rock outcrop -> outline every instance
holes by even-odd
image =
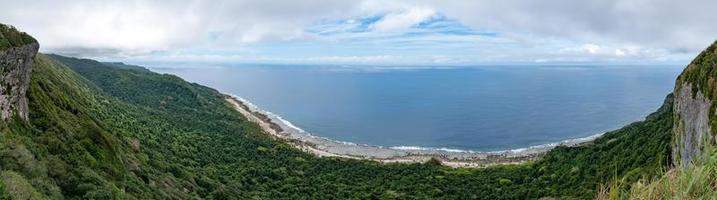
[[[704,148],[715,143],[715,139],[714,134],[717,127],[717,117],[715,111],[715,100],[717,96],[717,43],[714,43],[694,59],[680,75],[677,79],[674,93],[675,97],[673,133],[673,164],[687,166],[703,156]]]
[[[12,42],[14,43],[5,42],[4,46],[0,47],[0,119],[6,120],[12,117],[16,114],[23,119],[28,119],[28,101],[26,94],[29,85],[34,58],[39,48],[39,44],[34,39],[30,40],[26,39],[23,43],[22,38]],[[8,39],[8,31],[16,31],[11,34],[26,36],[26,34],[18,32],[14,29],[9,29],[5,26],[0,24],[3,31],[0,35],[0,39]]]
[[[677,85],[675,91],[675,106],[673,107],[675,115],[674,117],[675,121],[673,127],[673,131],[675,135],[674,140],[673,154],[676,164],[681,163],[686,166],[697,156],[702,155],[702,151],[705,142],[713,140],[711,129],[709,123],[711,114],[710,109],[712,105],[712,101],[708,99],[698,90],[693,97],[692,85],[686,84]]]

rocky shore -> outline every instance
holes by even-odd
[[[372,160],[385,163],[420,163],[427,162],[433,158],[439,161],[444,165],[454,167],[482,167],[499,164],[515,164],[538,159],[556,145],[564,145],[573,146],[582,144],[600,136],[598,135],[582,140],[569,141],[554,145],[547,145],[517,150],[486,152],[480,152],[416,149],[408,148],[398,149],[336,141],[326,138],[315,136],[304,131],[279,117],[263,111],[243,99],[226,94],[225,100],[250,121],[256,123],[268,134],[306,152],[319,156],[338,157],[343,158]]]

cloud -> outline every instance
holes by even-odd
[[[395,59],[394,56],[388,55],[378,55],[374,56],[336,56],[316,57],[308,58],[307,61],[317,62],[322,63],[327,62],[331,63],[352,64],[352,63],[356,64],[373,63],[380,63],[393,60]]]
[[[59,1],[43,0],[26,2],[10,0],[0,0],[0,22],[14,25],[38,38],[42,44],[42,48],[46,50],[100,49],[114,49],[127,52],[144,52],[170,50],[178,48],[205,46],[216,46],[220,47],[241,45],[245,43],[278,40],[287,40],[304,37],[303,27],[317,19],[357,12],[358,3],[334,1],[304,1],[280,0],[267,2],[246,0],[230,1],[209,1],[189,0],[167,1],[143,1],[139,0],[121,1],[97,0]]]
[[[416,25],[430,18],[437,13],[433,10],[428,8],[418,7],[414,7],[406,11],[398,13],[391,13],[386,15],[374,24],[373,23],[372,29],[378,31],[391,31],[404,30],[411,27]]]
[[[447,63],[533,62],[537,60],[552,61],[635,61],[640,59],[659,62],[667,60],[684,62],[717,38],[717,17],[713,11],[717,6],[717,0],[589,0],[585,1],[557,0],[532,1],[526,0],[477,0],[473,1],[453,0],[398,0],[392,1],[370,0],[347,1],[335,0],[309,0],[305,1],[283,0],[266,1],[254,0],[228,0],[206,1],[199,0],[153,1],[134,0],[122,1],[95,0],[58,1],[44,0],[30,1],[0,0],[0,22],[14,25],[39,39],[45,52],[55,52],[80,56],[154,59],[175,59],[200,60],[301,62],[359,62],[385,56],[371,62]],[[212,49],[223,50],[218,53]]]
[[[591,43],[587,43],[576,47],[569,47],[563,48],[558,51],[558,54],[569,55],[578,57],[591,56],[616,57],[616,58],[623,57],[631,57],[650,58],[654,58],[663,56],[670,53],[663,49],[647,49],[637,46],[632,45],[612,46],[603,46]]]
[[[529,1],[521,0],[508,0],[496,1],[484,0],[468,1],[452,0],[438,1],[424,0],[415,2],[432,7],[437,11],[457,19],[466,24],[473,27],[484,27],[499,31],[517,32],[528,33],[579,41],[588,41],[600,43],[626,43],[648,47],[671,49],[688,49],[693,52],[700,50],[717,38],[717,26],[712,25],[717,19],[713,9],[717,7],[717,1],[707,0],[689,0],[683,1],[661,0],[594,0],[582,1],[560,0]]]

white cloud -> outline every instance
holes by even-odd
[[[586,51],[591,54],[595,54],[602,49],[601,48],[599,45],[593,44],[586,44],[581,47],[582,50]]]
[[[572,54],[577,55],[581,54],[596,55],[616,55],[621,54],[618,56],[625,56],[626,52],[623,49],[598,45],[593,43],[587,43],[576,47],[568,47],[560,49],[558,52],[564,54]]]
[[[397,57],[389,55],[376,55],[374,56],[334,56],[316,57],[308,58],[307,61],[317,62],[340,63],[346,64],[347,63],[380,63],[393,60]]]
[[[430,7],[437,11],[458,19],[462,22],[473,27],[480,27],[493,29],[502,32],[520,32],[560,38],[577,41],[588,41],[599,44],[608,43],[617,44],[628,43],[649,48],[663,48],[672,51],[698,51],[717,39],[717,26],[713,25],[717,18],[713,11],[717,6],[717,1],[711,0],[687,0],[683,1],[663,0],[591,0],[583,1],[561,0],[544,0],[540,1],[520,0],[503,0],[499,1],[483,0],[468,1],[458,0],[445,0],[441,1],[427,0],[413,1]]]
[[[413,7],[406,11],[398,13],[391,13],[386,15],[380,20],[375,23],[372,27],[373,30],[380,31],[391,31],[404,30],[420,23],[430,18],[436,14],[435,11],[429,8],[421,7]]]
[[[599,45],[591,43],[587,43],[581,45],[562,48],[555,53],[543,55],[544,58],[535,59],[535,62],[594,62],[617,61],[628,61],[637,62],[642,61],[643,63],[659,61],[675,61],[675,56],[665,49],[653,48],[645,48],[634,45],[618,45],[614,46],[608,45]],[[679,60],[685,57],[677,57]]]
[[[304,37],[303,29],[305,25],[318,19],[357,13],[358,2],[354,3],[339,1],[304,1],[280,0],[268,2],[247,0],[231,1],[208,1],[190,0],[168,1],[144,1],[140,0],[122,1],[99,0],[57,1],[46,0],[32,1],[0,0],[0,23],[12,24],[36,37],[41,42],[43,50],[60,51],[88,51],[119,52],[131,55],[135,52],[145,52],[169,50],[180,48],[214,46],[222,47],[237,46],[247,43],[276,40],[285,40]],[[210,39],[209,33],[215,33],[215,38]]]
[[[27,1],[0,0],[0,23],[12,24],[38,38],[43,50],[82,56],[112,55],[127,56],[152,56],[159,52],[167,54],[184,49],[234,49],[253,48],[259,54],[223,55],[201,55],[194,59],[209,60],[213,59],[238,60],[256,58],[291,61],[308,60],[286,56],[320,58],[326,62],[359,62],[372,59],[376,62],[408,61],[441,63],[459,61],[464,62],[546,60],[588,60],[650,59],[654,60],[677,59],[686,60],[717,38],[717,17],[713,11],[717,4],[715,0],[589,0],[585,1],[559,0],[532,1],[528,0],[474,0],[397,0],[393,1],[371,0],[346,1],[340,0],[309,0],[305,1],[283,0],[264,1],[256,0],[226,0],[210,1],[194,0],[158,1],[130,0],[126,1],[92,0],[59,1],[45,0]],[[436,16],[443,16],[475,30],[489,30],[497,32],[496,37],[427,34],[421,36],[403,37],[402,32]],[[348,35],[326,36],[321,33],[344,32],[360,25],[360,17],[383,16],[368,28],[371,32]],[[313,32],[306,29],[319,21],[348,19],[343,26],[329,27]],[[394,55],[382,59],[366,55]],[[285,47],[279,50],[273,46]]]

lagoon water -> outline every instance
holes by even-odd
[[[239,96],[266,110],[276,114],[312,134],[341,141],[398,148],[426,147],[481,151],[490,151],[522,148],[590,136],[619,128],[631,122],[640,120],[660,106],[666,96],[673,88],[674,81],[683,66],[494,66],[433,68],[429,67],[380,67],[249,65],[204,66],[194,65],[150,65],[153,71],[178,75],[187,80],[215,88],[223,92]]]

